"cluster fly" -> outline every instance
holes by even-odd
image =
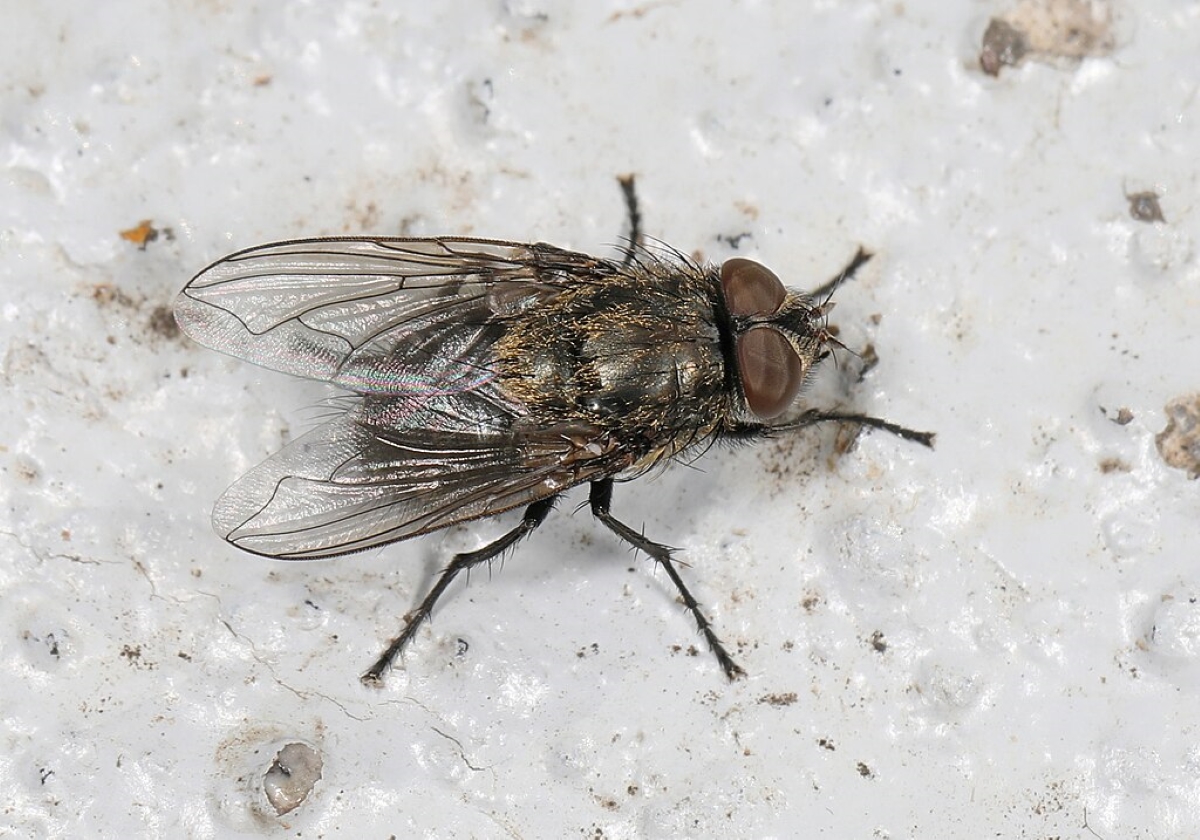
[[[670,550],[618,519],[610,510],[614,481],[637,477],[657,465],[724,441],[753,441],[827,422],[860,424],[929,446],[934,436],[862,414],[811,409],[783,419],[811,372],[838,344],[826,326],[832,291],[871,257],[861,249],[842,273],[810,295],[789,291],[768,268],[742,257],[704,266],[668,248],[639,246],[632,181],[623,181],[633,230],[622,262],[544,245],[459,237],[410,238],[344,237],[288,241],[254,247],[225,257],[194,276],[175,301],[175,315],[183,331],[204,345],[273,370],[330,383],[351,393],[343,412],[291,443],[241,478],[217,501],[213,515],[214,528],[232,545],[252,553],[289,560],[326,558],[370,549],[523,506],[521,523],[487,546],[454,556],[394,640],[361,679],[376,686],[459,573],[496,558],[539,526],[565,491],[587,482],[592,513],[622,540],[650,556],[668,575],[728,679],[742,675],[680,575]]]

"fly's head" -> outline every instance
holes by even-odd
[[[720,274],[723,296],[732,321],[734,357],[747,409],[759,420],[770,420],[784,413],[790,406],[814,367],[828,352],[828,345],[837,343],[827,329],[826,317],[834,304],[827,302],[815,304],[810,298],[788,291],[773,272],[756,262],[742,258],[731,258],[722,264]]]

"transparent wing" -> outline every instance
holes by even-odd
[[[180,293],[174,309],[182,330],[202,344],[275,370],[334,383],[359,394],[345,413],[308,433],[248,473],[220,498],[213,513],[214,527],[232,544],[258,554],[294,559],[322,557],[363,550],[530,503],[606,473],[610,456],[591,429],[537,428],[494,381],[493,345],[515,319],[571,284],[599,279],[620,270],[606,261],[544,245],[455,238],[421,239],[339,238],[276,243],[238,252],[201,271]]]
[[[440,432],[381,424],[369,399],[354,409],[299,438],[240,479],[219,500],[212,516],[216,530],[235,546],[259,554],[288,559],[313,559],[369,549],[458,523],[523,506],[604,474],[610,467],[593,442],[589,447],[577,430],[538,429],[530,433],[518,431],[501,436]]]
[[[175,303],[175,316],[183,331],[202,344],[277,371],[331,382],[360,393],[416,395],[430,391],[478,387],[489,379],[488,354],[506,321],[556,294],[566,283],[579,282],[614,270],[606,261],[544,245],[457,238],[411,239],[367,238],[333,238],[274,243],[232,254],[202,271],[182,290]]]

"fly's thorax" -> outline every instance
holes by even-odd
[[[823,356],[830,337],[825,328],[824,319],[829,307],[817,305],[808,297],[786,290],[773,272],[750,259],[735,258],[726,261],[721,268],[721,285],[731,334],[732,358],[739,391],[746,411],[759,420],[770,420],[784,413],[792,404],[816,364]]]
[[[673,447],[672,439],[710,435],[730,409],[725,360],[712,298],[714,284],[692,275],[630,271],[600,282],[586,283],[563,293],[512,322],[496,348],[500,386],[534,416],[549,422],[579,422],[593,425],[619,437],[634,454]]]

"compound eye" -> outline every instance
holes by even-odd
[[[736,345],[737,362],[746,399],[750,410],[761,419],[767,420],[782,414],[791,404],[803,383],[804,375],[803,364],[785,337],[774,329],[767,327],[749,329],[737,338]]]
[[[777,275],[757,262],[743,258],[731,258],[723,263],[721,269],[721,282],[726,303],[731,313],[739,317],[763,316],[776,313],[785,300],[785,290]]]

